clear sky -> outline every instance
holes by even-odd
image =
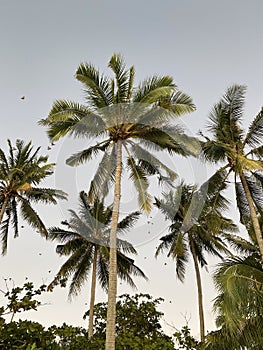
[[[0,35],[1,51],[0,60],[1,136],[0,148],[6,148],[6,138],[30,140],[46,154],[49,143],[44,131],[36,122],[40,119],[46,117],[55,99],[68,99],[84,102],[80,84],[74,78],[74,72],[81,61],[91,62],[107,74],[107,62],[115,51],[124,55],[128,65],[135,65],[137,82],[153,74],[171,74],[181,90],[191,95],[197,107],[197,111],[183,118],[187,130],[193,134],[204,127],[210,109],[232,83],[245,84],[248,88],[244,122],[246,126],[263,105],[263,61],[262,0],[198,0],[131,1],[123,0],[44,0],[0,0]],[[134,242],[140,254],[135,261],[149,276],[150,282],[136,281],[140,292],[165,297],[165,302],[162,307],[167,322],[179,327],[188,319],[194,334],[198,334],[198,325],[195,280],[190,266],[185,284],[181,285],[174,276],[174,265],[164,257],[154,260],[153,253],[159,237],[165,232],[166,225],[153,211],[151,224],[147,224],[147,218],[142,219],[138,228],[126,237]],[[1,258],[0,286],[4,287],[4,278],[12,277],[17,285],[23,283],[26,276],[37,283],[50,282],[62,262],[55,254],[55,244],[48,243],[26,226],[17,240],[10,239],[7,256]],[[85,189],[87,179],[94,168],[88,165],[77,170],[64,166],[65,159],[76,145],[72,140],[66,140],[58,143],[50,152],[50,160],[57,162],[57,173],[48,183],[71,193],[69,201],[54,208],[43,209],[43,216],[48,225],[58,225],[67,215],[67,208],[76,209],[78,191]],[[89,298],[89,283],[80,296],[69,305],[66,292],[58,289],[43,298],[47,304],[37,312],[31,313],[30,317],[47,325],[64,322],[81,325],[85,325],[81,318]],[[210,278],[212,269],[207,273],[203,272],[207,327],[210,331],[214,327],[211,302],[215,295]],[[194,161],[182,164],[175,157],[172,161],[178,171],[192,181],[199,181],[206,173],[206,168],[199,168]],[[123,201],[135,205],[132,188],[127,188]],[[100,291],[96,301],[106,301],[106,295]],[[126,286],[119,285],[119,295],[130,290]]]

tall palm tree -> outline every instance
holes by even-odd
[[[243,85],[233,85],[228,89],[223,97],[213,108],[209,116],[209,120],[207,128],[212,134],[211,138],[205,136],[205,140],[203,144],[203,154],[206,160],[216,163],[224,161],[223,165],[219,171],[225,174],[224,178],[224,182],[228,181],[230,174],[234,175],[237,204],[240,212],[241,222],[246,225],[251,218],[261,255],[263,261],[263,241],[262,232],[258,220],[258,212],[263,209],[263,167],[262,163],[263,157],[263,109],[258,113],[251,123],[246,134],[241,124],[241,119],[243,114],[245,93],[246,89]]]
[[[83,285],[91,272],[91,285],[88,334],[90,339],[93,335],[93,321],[95,298],[96,282],[97,278],[104,291],[108,289],[109,266],[109,237],[112,214],[112,206],[105,207],[103,201],[96,199],[92,205],[89,204],[86,192],[82,191],[80,194],[80,203],[79,214],[70,209],[70,219],[64,223],[68,226],[68,231],[58,227],[49,228],[49,238],[63,243],[57,246],[56,251],[62,256],[70,256],[64,264],[63,264],[55,278],[50,285],[51,288],[62,279],[73,276],[70,284],[69,297],[77,295]],[[146,278],[143,272],[135,265],[133,260],[124,254],[136,254],[135,248],[128,242],[117,238],[117,272],[120,278],[128,282],[130,286],[136,287],[130,275],[140,276]],[[139,216],[139,212],[133,212],[118,223],[117,233],[123,233],[133,226]]]
[[[38,186],[42,181],[53,173],[54,164],[47,163],[48,157],[38,155],[40,147],[34,150],[31,142],[26,144],[21,140],[17,140],[14,147],[9,139],[8,142],[8,154],[2,149],[0,149],[0,232],[2,243],[2,255],[6,254],[7,250],[8,233],[11,224],[14,230],[14,236],[17,237],[19,233],[18,224],[18,207],[20,207],[22,218],[42,235],[47,237],[47,230],[41,218],[33,208],[31,204],[41,202],[46,204],[51,203],[56,204],[58,199],[66,199],[66,194],[59,190],[47,188],[42,188]]]
[[[161,242],[157,248],[156,253],[156,257],[164,251],[168,251],[167,256],[175,260],[177,276],[182,283],[185,278],[186,265],[189,260],[190,255],[193,260],[196,278],[198,294],[198,300],[200,327],[200,336],[202,343],[205,338],[205,326],[203,306],[203,296],[200,270],[199,266],[206,267],[208,263],[205,257],[205,252],[219,257],[221,257],[221,252],[229,253],[222,237],[228,232],[236,232],[236,227],[231,220],[224,217],[221,212],[227,205],[226,199],[217,193],[217,181],[215,180],[209,184],[205,184],[198,190],[193,186],[183,184],[177,187],[175,191],[164,194],[162,199],[156,199],[156,205],[171,223],[168,229],[169,233],[161,238]]]
[[[135,89],[134,84],[135,70],[133,66],[128,70],[121,55],[115,53],[110,59],[108,66],[112,70],[114,77],[110,78],[100,73],[92,64],[81,63],[76,72],[76,79],[83,84],[86,97],[87,105],[83,105],[70,101],[61,100],[55,101],[48,117],[39,123],[48,127],[48,134],[51,140],[55,141],[68,134],[85,137],[89,139],[97,138],[97,144],[75,154],[67,160],[67,164],[75,166],[89,160],[100,152],[104,154],[91,183],[89,194],[90,199],[107,195],[112,184],[114,184],[114,196],[110,240],[110,260],[106,346],[107,350],[115,350],[115,330],[116,308],[117,278],[116,233],[119,215],[121,192],[121,178],[123,170],[123,161],[126,160],[126,166],[130,173],[130,178],[133,182],[138,192],[139,204],[143,210],[149,211],[151,207],[151,197],[148,192],[149,183],[148,176],[155,175],[162,181],[173,181],[176,175],[173,171],[163,164],[151,151],[159,151],[166,150],[185,156],[192,152],[196,152],[198,145],[197,141],[183,134],[179,127],[174,126],[171,122],[179,115],[193,111],[195,107],[190,97],[179,91],[171,76],[154,76],[145,80]]]

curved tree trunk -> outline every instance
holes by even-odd
[[[245,176],[243,172],[240,172],[239,176],[240,176],[241,181],[248,203],[250,212],[250,216],[254,230],[259,248],[261,257],[262,262],[263,260],[263,241],[262,234],[257,214],[253,198],[252,197],[246,180]]]
[[[5,198],[2,205],[0,212],[0,225],[2,222],[3,218],[8,202],[9,198],[7,197],[5,197]]]
[[[96,279],[97,261],[97,257],[98,253],[97,252],[97,248],[95,248],[93,260],[92,274],[91,289],[90,303],[89,314],[88,336],[89,340],[93,336],[93,332],[94,316],[95,295],[96,285]]]
[[[112,217],[110,236],[110,247],[109,270],[109,275],[108,298],[107,318],[106,333],[106,339],[105,350],[115,350],[115,334],[116,312],[117,281],[117,259],[116,244],[117,228],[119,216],[119,212],[121,192],[121,185],[122,163],[122,140],[117,140],[116,163],[115,183],[114,192],[114,197]]]
[[[190,239],[190,246],[191,252],[194,262],[195,271],[196,277],[197,286],[198,294],[198,303],[199,311],[200,331],[200,336],[201,342],[204,342],[205,338],[205,325],[204,320],[203,301],[202,288],[201,277],[198,262],[194,246],[193,242]]]

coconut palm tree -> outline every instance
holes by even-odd
[[[8,232],[11,224],[14,230],[14,236],[17,237],[19,233],[18,207],[20,208],[23,219],[42,235],[47,237],[47,230],[41,218],[33,208],[31,204],[40,202],[47,204],[51,203],[56,204],[58,199],[66,199],[66,194],[59,190],[47,188],[42,188],[38,186],[42,181],[53,173],[54,164],[48,162],[48,157],[38,155],[40,147],[34,150],[31,142],[26,144],[21,140],[16,140],[15,147],[8,139],[8,154],[2,149],[0,149],[0,232],[2,243],[2,254],[4,255],[7,251]]]
[[[193,111],[195,107],[190,97],[180,92],[170,76],[154,76],[145,80],[135,89],[134,84],[135,70],[133,66],[127,69],[122,56],[115,53],[110,59],[108,65],[115,77],[110,78],[99,72],[91,63],[81,63],[76,72],[76,79],[83,84],[87,104],[83,105],[70,101],[61,100],[55,101],[48,117],[40,121],[40,124],[48,127],[48,134],[51,140],[55,141],[68,134],[97,140],[96,144],[71,156],[67,161],[68,165],[75,166],[85,162],[100,153],[104,154],[91,183],[89,194],[90,200],[106,195],[113,184],[114,196],[110,240],[110,261],[106,342],[106,350],[115,350],[115,330],[116,308],[117,276],[116,233],[119,215],[121,192],[121,179],[123,171],[123,162],[126,161],[126,167],[130,172],[130,178],[133,182],[138,192],[138,200],[142,209],[149,212],[151,207],[151,197],[148,192],[149,183],[148,175],[156,175],[160,181],[173,181],[176,174],[158,159],[152,152],[165,150],[185,156],[198,150],[198,143],[195,139],[185,136],[179,127],[172,124],[173,120],[180,115]]]
[[[214,276],[215,285],[219,293],[215,299],[214,304],[214,309],[217,314],[217,318],[216,322],[218,327],[220,327],[218,331],[212,333],[207,340],[209,345],[208,349],[214,349],[210,343],[219,344],[224,339],[223,345],[227,348],[236,349],[260,349],[263,341],[263,319],[262,315],[263,301],[263,270],[259,250],[258,253],[254,253],[244,256],[228,259],[219,264],[218,268]]]
[[[249,222],[248,227],[249,240],[239,237],[229,237],[230,242],[237,253],[237,257],[232,257],[225,260],[218,264],[217,269],[214,274],[214,281],[218,294],[214,301],[214,309],[217,315],[216,323],[220,330],[211,333],[207,338],[207,349],[217,349],[216,345],[223,344],[219,349],[253,349],[257,349],[261,347],[263,340],[263,319],[262,315],[263,301],[263,272],[261,258],[252,222]],[[263,228],[262,214],[259,218],[260,227]]]
[[[209,120],[207,128],[212,134],[212,138],[202,135],[206,138],[203,144],[203,154],[205,159],[212,162],[223,164],[219,171],[225,174],[224,178],[224,182],[229,181],[230,174],[234,175],[237,204],[240,212],[241,222],[246,225],[250,219],[253,225],[259,248],[262,260],[263,260],[263,241],[262,232],[258,220],[258,212],[263,209],[263,168],[262,164],[263,154],[263,110],[262,108],[250,124],[247,134],[243,128],[242,130],[241,119],[243,115],[245,93],[246,89],[245,86],[239,85],[233,85],[228,89],[223,97],[213,108],[209,116]]]
[[[63,223],[68,226],[68,231],[58,227],[49,228],[49,239],[61,242],[56,249],[57,253],[62,256],[70,256],[64,264],[63,264],[55,278],[50,285],[50,289],[62,279],[72,277],[69,290],[69,297],[77,295],[91,272],[91,285],[88,334],[90,339],[93,335],[93,321],[95,298],[96,280],[98,280],[103,289],[107,291],[108,287],[109,267],[109,237],[112,214],[112,206],[105,207],[102,200],[95,199],[93,205],[90,205],[86,193],[82,191],[79,198],[80,203],[79,214],[70,209],[70,220]],[[117,272],[120,278],[128,282],[130,286],[136,287],[130,275],[140,276],[146,278],[143,272],[134,264],[134,260],[124,254],[136,254],[135,248],[128,242],[117,238]],[[121,220],[118,224],[117,233],[121,234],[131,228],[141,213],[134,212]]]
[[[224,242],[222,237],[228,232],[235,232],[237,229],[230,219],[225,218],[221,213],[227,204],[226,199],[217,193],[218,183],[214,177],[211,183],[202,185],[199,190],[194,186],[183,184],[177,187],[176,190],[163,195],[162,199],[156,199],[156,205],[171,223],[168,229],[169,233],[161,238],[161,242],[157,248],[156,253],[156,257],[161,253],[167,251],[167,256],[175,260],[177,276],[182,283],[185,278],[186,265],[189,260],[189,255],[193,259],[198,293],[198,301],[200,325],[200,336],[202,343],[205,338],[205,326],[203,306],[203,296],[200,269],[199,266],[204,267],[208,265],[205,255],[205,253],[211,254],[220,257],[222,252],[229,253]],[[215,177],[218,179],[218,173]]]

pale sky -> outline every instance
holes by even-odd
[[[135,65],[137,82],[153,74],[168,74],[173,76],[180,89],[192,97],[198,110],[182,119],[188,132],[194,134],[205,125],[209,111],[230,85],[234,83],[247,85],[247,99],[244,122],[246,126],[263,105],[263,61],[262,0],[198,0],[131,1],[81,0],[44,0],[0,0],[0,41],[1,45],[0,68],[1,124],[0,134],[1,140],[0,147],[5,149],[7,137],[13,140],[20,138],[42,147],[42,153],[47,154],[48,141],[44,129],[36,124],[39,119],[46,117],[55,99],[69,99],[84,103],[81,85],[73,78],[77,67],[83,61],[91,62],[107,74],[107,62],[114,52],[123,53],[128,66]],[[191,263],[187,272],[186,280],[183,285],[175,278],[173,262],[167,260],[165,256],[157,260],[153,256],[159,237],[164,234],[167,226],[154,211],[151,225],[144,216],[136,229],[128,234],[126,238],[134,243],[139,252],[136,262],[150,278],[149,282],[136,280],[139,292],[151,294],[155,297],[164,297],[165,301],[161,308],[165,313],[165,321],[179,328],[188,320],[195,336],[199,330],[195,282]],[[0,289],[4,288],[4,278],[12,277],[17,285],[23,284],[26,276],[35,283],[50,282],[63,260],[55,255],[55,244],[48,243],[26,226],[17,240],[10,239],[7,256],[1,258]],[[50,161],[57,163],[57,172],[48,183],[71,193],[69,201],[56,207],[40,208],[47,226],[58,225],[67,215],[67,208],[76,209],[77,193],[86,186],[94,167],[88,164],[78,169],[72,169],[64,165],[65,160],[71,153],[76,144],[73,140],[62,140],[50,151]],[[81,317],[87,309],[85,305],[89,300],[89,282],[79,297],[68,304],[66,290],[56,290],[42,298],[47,304],[37,312],[20,315],[40,322],[46,325],[66,323],[86,326]],[[180,161],[175,157],[170,160],[180,175],[190,181],[200,181],[206,178],[207,166],[198,166],[195,161]],[[206,326],[208,330],[214,329],[211,301],[215,296],[211,280],[212,265],[208,273],[203,272]],[[127,204],[133,210],[137,208],[132,188],[127,187],[123,196],[123,209]],[[97,302],[106,300],[106,295],[98,290]],[[131,290],[120,284],[118,295]],[[233,214],[236,207],[233,202]]]

